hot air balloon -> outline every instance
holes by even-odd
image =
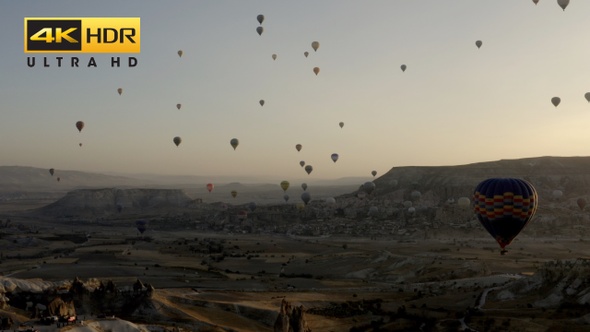
[[[420,199],[421,198],[421,194],[420,191],[415,190],[413,191],[412,191],[410,195],[411,199],[415,201],[416,200]]]
[[[337,153],[333,153],[331,156],[332,161],[335,163],[337,163],[335,162],[339,159],[339,155]]]
[[[174,137],[173,140],[174,144],[178,147],[182,140],[181,138],[177,136],[178,137]]]
[[[123,89],[122,88],[118,88],[117,91],[119,95],[122,95]]]
[[[237,195],[237,191],[236,190],[232,190],[231,193],[231,195],[234,199]]]
[[[407,67],[405,64],[402,64],[400,68],[401,68],[402,72],[406,72],[405,71]]]
[[[588,93],[584,93],[586,94],[584,95],[587,101],[590,102],[590,92],[586,92]]]
[[[561,100],[559,97],[554,97],[551,99],[551,103],[556,107],[560,104]]]
[[[180,110],[182,105],[180,103],[176,105],[177,109]]]
[[[482,42],[481,40],[477,40],[475,43],[478,49],[482,46]]]
[[[276,54],[272,54],[272,59],[275,60],[276,60],[277,56]]]
[[[414,214],[416,211],[415,207],[409,207],[407,211],[408,211],[409,214]]]
[[[209,182],[206,186],[207,189],[209,193],[213,191],[212,190],[214,189],[214,184],[210,183]]]
[[[404,200],[403,205],[405,208],[409,208],[413,206],[413,205],[412,201],[411,201],[407,200],[409,201],[405,201]]]
[[[285,194],[283,197],[283,198],[285,201],[287,203],[289,199],[290,198],[288,194]]]
[[[307,191],[305,190],[309,187],[308,186],[306,183],[302,183],[301,186],[304,191]]]
[[[177,54],[178,54],[179,57],[182,57],[183,53],[183,51],[182,50],[178,50]]]
[[[305,57],[307,58],[309,54],[309,52],[305,51],[304,54]]]
[[[264,27],[260,26],[256,28],[257,33],[260,35],[263,33],[263,28]]]
[[[375,183],[371,181],[366,181],[362,186],[362,190],[368,194],[370,195],[374,190],[376,187]]]
[[[340,122],[339,124],[340,128],[343,128],[344,124],[344,122]]]
[[[314,66],[313,71],[315,73],[316,77],[320,71],[320,68],[319,67],[315,67]]]
[[[301,167],[304,167],[305,163],[305,161],[300,161],[299,163]]]
[[[330,206],[334,206],[336,203],[336,201],[334,197],[327,197],[325,200],[327,205]]]
[[[505,247],[511,243],[512,241],[531,220],[537,210],[538,204],[538,195],[534,187],[528,182],[520,179],[510,178],[490,178],[482,182],[475,188],[473,196],[474,208],[475,213],[479,221],[498,243],[502,249],[502,255],[506,252]]]
[[[264,106],[265,102],[265,101],[261,99],[259,102],[261,106]]]
[[[300,150],[301,152],[302,146],[301,144],[296,144],[296,146],[295,146],[297,151],[299,152]]]
[[[471,202],[469,198],[467,197],[460,197],[457,202],[458,206],[462,207],[466,207],[470,206]]]
[[[138,231],[142,234],[146,231],[148,222],[149,221],[145,220],[141,219],[143,220],[136,220],[135,224]]]
[[[533,1],[536,6],[539,1],[540,0],[538,0],[531,0]]]
[[[253,212],[256,210],[257,206],[258,205],[254,202],[250,202],[248,205],[248,207],[252,213]]]
[[[81,143],[79,143],[79,147],[82,147],[83,144]]]
[[[377,206],[372,206],[369,208],[368,215],[372,217],[376,217],[377,216],[379,211]]]
[[[311,45],[315,52],[316,50],[317,52],[317,50],[319,47],[320,46],[318,41],[313,41],[311,44]]]
[[[586,199],[582,198],[578,198],[580,199],[577,199],[577,204],[581,210],[585,210],[584,209],[587,203]]]
[[[247,210],[239,210],[237,214],[237,218],[241,221],[245,220],[246,218],[247,220],[248,212]]]
[[[232,146],[235,151],[236,149],[239,144],[239,140],[236,138],[232,138],[230,141],[230,145]]]
[[[77,121],[75,125],[76,127],[79,131],[80,133],[81,131],[84,127],[85,125],[83,121]]]
[[[570,1],[568,0],[557,0],[558,5],[565,11],[565,10],[568,5]]]
[[[373,177],[375,177],[377,173],[376,169],[375,171],[374,169],[371,173]]]
[[[60,177],[57,177],[57,182],[60,182]]]
[[[281,188],[286,192],[290,185],[289,181],[288,181],[285,180],[280,183]]]
[[[258,24],[262,24],[264,20],[264,15],[260,14],[258,15],[257,16],[257,21],[260,23]]]
[[[308,193],[310,192],[304,192],[303,194],[302,192],[301,198],[305,205],[307,205],[309,202],[311,198],[310,194]]]
[[[310,165],[306,165],[305,168],[304,168],[308,175],[313,171],[313,167]]]
[[[553,198],[557,200],[558,199],[559,199],[563,196],[563,192],[560,190],[553,190],[552,195]]]

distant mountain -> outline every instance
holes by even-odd
[[[511,177],[522,178],[531,182],[539,193],[539,214],[546,222],[578,218],[571,212],[581,213],[575,201],[582,196],[590,201],[590,157],[541,157],[523,159],[495,161],[453,166],[425,167],[420,166],[396,167],[374,181],[376,189],[364,199],[358,199],[355,194],[360,185],[323,186],[309,183],[306,191],[311,194],[310,206],[321,208],[327,197],[335,197],[337,203],[350,216],[366,215],[370,206],[377,207],[383,218],[400,219],[406,212],[405,201],[412,201],[418,218],[427,224],[433,221],[446,225],[457,220],[458,214],[444,210],[454,201],[463,196],[471,198],[474,189],[480,181],[493,177]],[[291,181],[291,185],[285,193],[278,184],[246,184],[238,182],[216,185],[210,194],[204,186],[191,185],[189,189],[166,189],[162,188],[140,189],[123,189],[119,186],[107,189],[81,189],[70,191],[61,199],[36,211],[50,216],[92,215],[99,216],[118,215],[119,206],[123,214],[148,213],[180,213],[184,208],[193,209],[198,205],[199,209],[208,203],[223,202],[233,206],[254,202],[260,206],[265,205],[290,209],[291,205],[301,201],[302,186]],[[101,175],[72,172],[68,176],[78,175],[105,181],[117,180],[121,183],[128,179]],[[473,213],[468,209],[462,209],[459,219],[471,221]],[[234,190],[238,192],[235,198],[229,194]],[[558,189],[562,193],[558,197],[553,194]],[[420,191],[420,196],[413,195],[413,191]],[[285,205],[285,194],[290,197]],[[28,169],[33,174],[39,171]]]
[[[0,166],[0,192],[35,191],[68,191],[73,189],[90,188],[115,187],[133,187],[148,186],[153,183],[145,180],[140,180],[127,177],[106,175],[97,173],[55,169],[53,177],[50,173],[48,169],[20,166]]]
[[[54,176],[50,174],[49,169],[21,166],[0,166],[0,192],[66,192],[74,189],[115,187],[122,188],[132,188],[147,187],[152,188],[185,189],[200,188],[211,182],[218,186],[234,186],[238,183],[242,186],[247,186],[249,190],[259,191],[266,190],[262,187],[255,189],[256,186],[278,186],[279,180],[272,184],[268,179],[261,179],[253,177],[208,176],[176,175],[134,174],[108,172],[100,173],[55,169]],[[302,183],[308,181],[307,184],[320,186],[359,185],[369,178],[351,177],[331,180],[304,179],[306,178],[290,180],[293,186],[298,186]]]
[[[142,173],[134,174],[115,172],[104,172],[108,175],[119,176],[146,181],[158,186],[170,186],[183,187],[193,186],[196,184],[219,183],[229,183],[238,181],[242,183],[260,183],[265,181],[255,177],[241,177],[219,176],[209,176],[187,175],[170,175],[154,174]]]
[[[365,177],[347,177],[335,179],[330,179],[318,180],[307,182],[312,183],[316,185],[323,186],[349,186],[353,185],[357,187],[366,182],[376,179],[370,176]],[[304,182],[306,181],[301,181]]]
[[[149,181],[158,186],[174,186],[178,188],[186,188],[197,185],[204,185],[208,183],[213,183],[217,185],[226,185],[238,183],[245,185],[274,184],[274,182],[279,183],[284,179],[269,180],[268,178],[238,176],[240,177],[226,176],[207,176],[185,175],[178,175],[140,174],[133,174],[114,172],[105,172],[105,174]],[[359,185],[371,179],[370,175],[366,177],[347,177],[335,179],[323,179],[307,178],[285,179],[293,183],[298,185],[305,182],[309,184],[314,184],[320,186],[355,185]]]
[[[533,158],[494,161],[452,166],[417,166],[395,167],[379,177],[350,177],[330,180],[309,178],[289,179],[291,185],[287,193],[293,198],[298,198],[302,194],[301,184],[306,183],[314,198],[351,194],[367,181],[373,181],[376,185],[374,196],[384,195],[407,196],[414,190],[419,191],[437,202],[443,202],[450,198],[457,198],[463,196],[471,196],[473,190],[478,183],[490,177],[515,177],[527,179],[536,187],[542,197],[547,197],[555,190],[561,190],[565,197],[590,195],[590,157],[539,157]],[[237,203],[244,199],[252,200],[259,199],[269,203],[274,202],[281,202],[284,194],[279,185],[280,181],[273,183],[267,181],[251,182],[255,178],[250,178],[245,182],[225,177],[216,178],[221,182],[214,181],[208,177],[198,176],[137,175],[129,174],[124,176],[56,169],[52,177],[48,169],[18,166],[0,166],[0,199],[3,193],[28,192],[66,192],[77,189],[118,188],[137,188],[182,189],[192,198],[201,198],[206,202],[225,200],[232,190],[238,191],[238,197],[233,201]],[[211,181],[216,185],[213,193],[208,193],[204,185]]]

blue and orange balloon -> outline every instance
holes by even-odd
[[[498,243],[502,249],[502,255],[506,252],[505,247],[511,243],[512,241],[532,219],[538,207],[538,194],[534,187],[528,182],[524,180],[512,178],[491,178],[482,182],[476,187],[473,195],[474,211],[479,221]]]

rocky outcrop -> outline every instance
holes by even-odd
[[[50,316],[67,317],[76,316],[76,311],[74,305],[74,301],[70,300],[66,302],[60,296],[52,300],[47,307],[48,312]]]
[[[532,305],[536,307],[549,308],[555,308],[565,305],[590,305],[590,260],[584,259],[574,259],[570,260],[560,260],[548,262],[541,266],[537,272],[531,277],[520,279],[498,293],[495,298],[501,301],[513,299],[521,297],[530,297],[531,294],[535,294],[536,298]]]
[[[36,279],[25,280],[6,277],[0,277],[0,298],[4,299],[4,304],[7,308],[12,307],[24,310],[30,313],[31,317],[43,317],[50,316],[67,317],[76,316],[76,314],[85,315],[93,313],[100,313],[122,315],[132,315],[138,308],[149,304],[155,291],[154,287],[139,280],[131,287],[119,288],[110,280],[105,283],[101,280],[91,279],[84,282],[77,278],[72,281],[66,281],[59,283],[51,283]]]
[[[69,192],[61,199],[38,210],[41,214],[55,216],[81,216],[90,214],[95,216],[100,215],[112,215],[124,213],[144,213],[155,212],[161,209],[181,208],[186,207],[191,203],[191,198],[186,195],[182,190],[172,189],[123,189],[110,188],[106,189],[89,189],[77,190]]]
[[[419,190],[423,196],[418,200],[424,203],[443,203],[452,198],[457,199],[462,196],[471,197],[473,190],[478,183],[488,178],[497,177],[514,177],[529,180],[535,187],[539,193],[541,201],[551,199],[552,190],[562,190],[565,198],[590,194],[588,190],[590,186],[590,157],[538,157],[520,159],[495,161],[453,166],[419,166],[395,167],[379,178],[374,181],[376,185],[375,193],[371,196],[389,196],[394,200],[413,200],[411,196],[412,191]]]
[[[305,319],[305,310],[302,305],[296,307],[292,307],[290,303],[283,299],[281,303],[281,306],[279,314],[275,322],[274,327],[274,332],[312,332]]]

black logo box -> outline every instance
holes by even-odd
[[[27,50],[32,51],[82,51],[82,20],[27,20]],[[63,38],[61,43],[57,43],[54,41],[50,43],[43,41],[33,41],[29,38],[44,28],[50,28],[52,32],[52,36],[55,38],[56,28],[61,28],[62,32],[72,28],[78,28],[67,35],[78,41],[78,43],[71,43],[64,39]]]

